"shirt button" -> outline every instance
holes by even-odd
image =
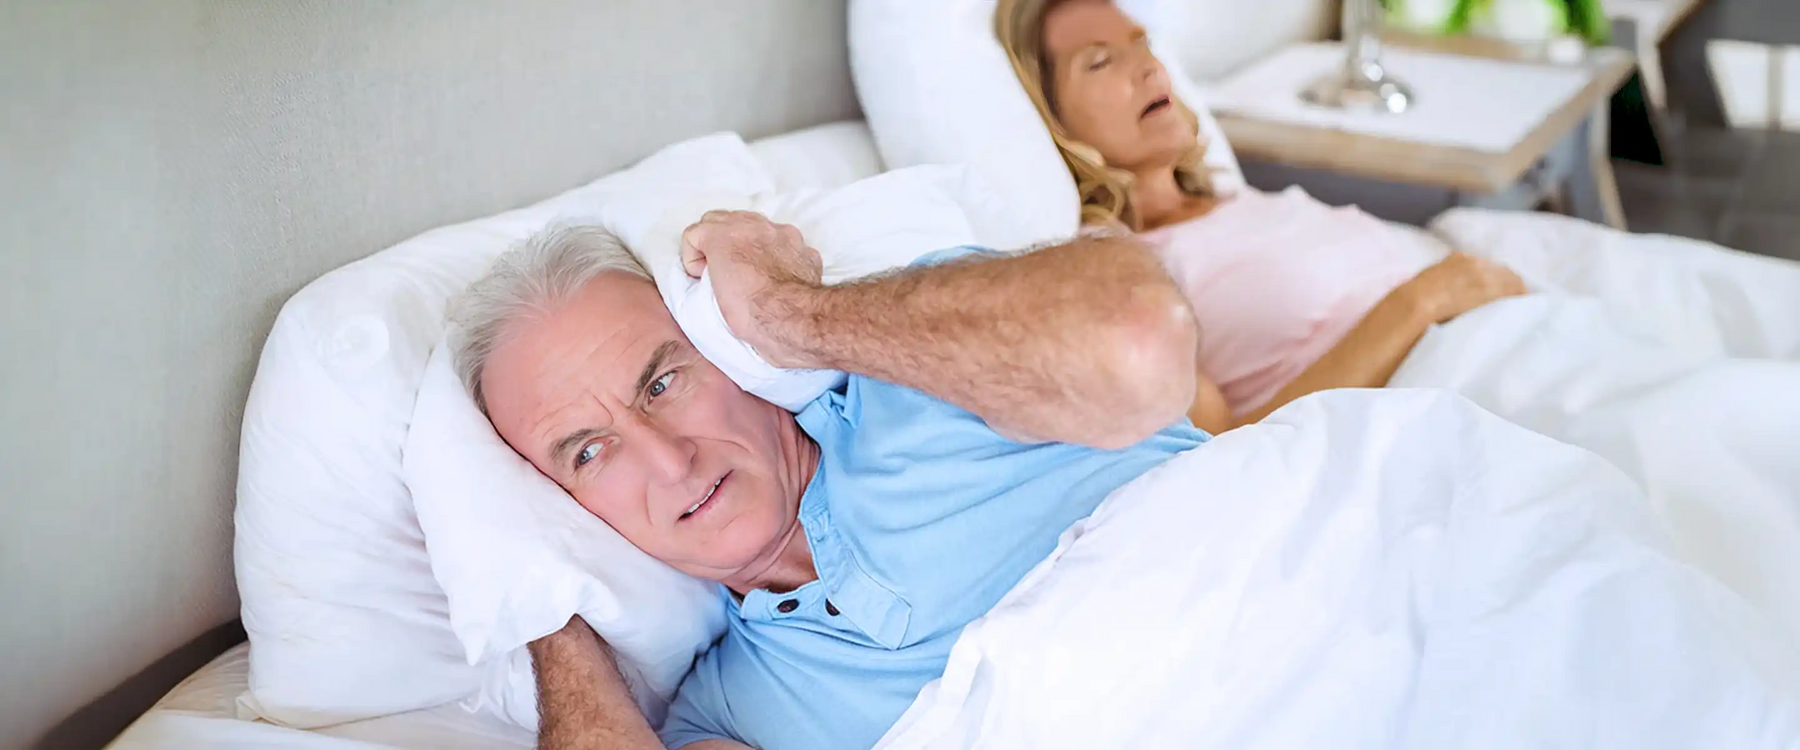
[[[781,601],[777,606],[777,611],[784,614],[791,613],[798,609],[799,604],[796,599],[789,599]]]
[[[825,608],[828,615],[833,616],[837,616],[841,613],[828,599],[825,604]]]

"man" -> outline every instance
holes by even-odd
[[[728,631],[687,677],[658,737],[636,709],[604,645],[580,620],[531,645],[539,683],[542,747],[841,748],[872,746],[941,670],[961,627],[983,614],[1112,490],[1207,437],[1181,419],[1194,391],[1195,324],[1182,296],[1150,253],[1128,238],[1087,238],[1028,254],[999,256],[974,252],[844,286],[822,286],[820,260],[795,230],[749,213],[712,213],[686,231],[682,261],[691,275],[708,269],[727,324],[774,365],[848,370],[850,381],[794,416],[741,390],[695,351],[667,312],[651,281],[615,237],[590,227],[541,235],[504,258],[456,302],[458,372],[503,439],[639,548],[683,571],[720,582],[728,605]]]

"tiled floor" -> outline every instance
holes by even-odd
[[[1696,127],[1690,127],[1669,150],[1669,166],[1651,166],[1616,159],[1614,166],[1629,228],[1637,232],[1665,233],[1709,240],[1742,250],[1800,260],[1800,134]]]

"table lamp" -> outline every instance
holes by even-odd
[[[1346,56],[1341,70],[1322,76],[1300,93],[1302,100],[1314,105],[1336,109],[1396,113],[1406,112],[1415,99],[1409,87],[1391,76],[1380,63],[1381,45],[1380,33],[1385,12],[1379,0],[1343,0],[1342,21]]]

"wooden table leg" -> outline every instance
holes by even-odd
[[[1571,215],[1621,230],[1627,228],[1608,149],[1609,117],[1608,103],[1603,101],[1595,107],[1594,111],[1580,127],[1585,131],[1579,136],[1586,144],[1584,158],[1578,159],[1566,182],[1565,193]]]

